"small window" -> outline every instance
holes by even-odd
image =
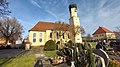
[[[50,34],[50,38],[52,38],[52,31]]]
[[[33,36],[33,42],[36,42],[36,33],[34,33]]]
[[[39,40],[39,42],[42,42],[42,33],[40,33]]]
[[[75,9],[75,12],[77,12],[77,9]]]
[[[59,35],[57,31],[56,35],[57,39],[59,39]]]

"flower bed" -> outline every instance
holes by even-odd
[[[57,65],[62,63],[66,63],[66,56],[59,56],[51,58],[50,57],[50,61],[52,65]]]

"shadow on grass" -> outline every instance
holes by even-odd
[[[5,59],[5,62],[4,60],[1,64],[0,62],[0,67],[2,67],[4,64],[9,63],[11,62],[13,58],[14,58],[16,57],[13,57],[9,58],[2,58],[0,59]]]

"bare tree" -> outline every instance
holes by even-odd
[[[62,43],[62,37],[66,31],[68,31],[69,26],[70,25],[63,22],[59,21],[55,23],[54,26],[54,31],[57,32],[60,39],[60,46]]]
[[[0,34],[6,39],[6,43],[11,39],[14,37],[16,38],[21,35],[23,31],[23,27],[15,18],[3,17],[0,21]]]
[[[89,34],[87,34],[86,39],[88,41],[92,40],[91,39],[91,35]]]
[[[116,26],[115,29],[116,27],[116,31],[114,31],[115,34],[117,39],[120,39],[120,26]]]
[[[80,34],[80,32],[83,36],[85,33],[85,31],[83,27],[81,26],[76,26],[72,24],[70,24],[69,29],[69,30],[71,34],[71,38],[73,39],[74,45],[75,43],[75,39],[76,35]]]
[[[8,15],[12,12],[9,10],[9,4],[7,0],[0,0],[0,17],[5,16],[3,15]]]
[[[80,27],[80,31],[83,36],[85,33],[86,33],[84,28],[81,26]]]
[[[120,26],[116,26],[115,28],[116,28],[119,33],[120,31]]]

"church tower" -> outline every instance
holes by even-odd
[[[79,26],[80,28],[80,23],[79,18],[77,12],[77,5],[75,4],[70,4],[69,6],[70,18],[69,20],[70,24],[73,24],[76,31],[76,27]],[[82,40],[81,33],[77,33],[75,37],[75,43],[82,43]],[[72,39],[73,39],[73,38],[72,37]]]

